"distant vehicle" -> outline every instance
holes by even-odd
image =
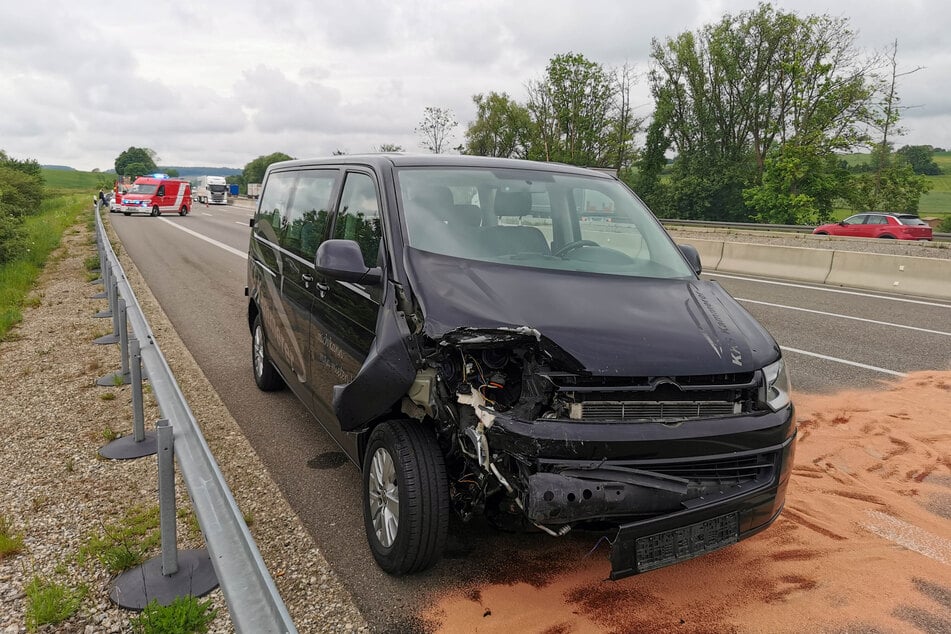
[[[256,199],[259,197],[261,190],[261,183],[249,183],[247,186],[247,194],[249,198]]]
[[[200,176],[195,191],[195,195],[198,202],[205,204],[228,204],[228,185],[224,176]]]
[[[109,209],[110,213],[115,213],[121,211],[122,199],[123,193],[117,193],[109,203]]]
[[[124,215],[128,216],[134,213],[148,213],[154,217],[166,212],[178,212],[182,217],[188,213],[191,202],[191,187],[188,181],[158,177],[153,176],[147,177],[141,177],[137,179],[127,193],[121,195],[120,209]]]
[[[813,234],[852,237],[914,240],[933,240],[933,231],[931,227],[917,216],[909,214],[868,212],[851,216],[839,222],[819,226],[814,229]]]

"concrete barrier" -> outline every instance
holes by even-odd
[[[825,283],[834,285],[849,286],[873,290],[925,296],[951,300],[951,260],[918,257],[861,253],[835,250],[830,273]]]
[[[730,272],[744,272],[759,275],[819,283],[824,283],[830,271],[834,252],[829,250],[745,243],[727,242],[723,245],[722,256],[715,270]]]
[[[700,255],[704,270],[767,276],[808,282],[946,299],[951,299],[951,259],[891,255],[834,250],[759,244],[682,237],[672,233],[676,242],[693,245]]]
[[[689,238],[680,238],[675,235],[674,238],[678,244],[688,244],[696,248],[700,256],[703,270],[716,270],[721,259],[724,246],[724,241]]]

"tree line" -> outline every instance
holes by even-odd
[[[858,50],[848,19],[826,15],[799,15],[763,2],[757,8],[725,16],[699,29],[652,41],[649,71],[644,75],[654,102],[651,116],[639,116],[631,102],[631,89],[640,77],[629,63],[613,70],[574,52],[553,55],[540,78],[527,82],[522,100],[496,90],[471,96],[477,115],[466,127],[462,145],[450,145],[457,122],[451,110],[428,105],[416,130],[422,148],[435,153],[454,151],[465,154],[547,161],[615,170],[661,217],[813,225],[832,219],[834,207],[917,213],[919,197],[931,187],[924,176],[940,173],[930,145],[895,148],[895,139],[902,136],[899,80],[921,69],[900,70],[897,40],[880,53],[866,54]],[[260,182],[269,164],[292,157],[282,152],[257,157],[227,181],[241,185]],[[154,151],[130,148],[116,161],[116,173],[154,166]],[[868,152],[869,162],[851,166],[845,155]],[[383,144],[378,151],[403,151],[399,145]]]

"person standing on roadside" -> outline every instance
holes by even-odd
[[[100,206],[104,206],[106,202],[105,198],[104,191],[101,187],[98,194],[98,198]]]

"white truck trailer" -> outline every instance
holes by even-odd
[[[205,204],[228,204],[228,187],[225,177],[208,175],[200,177],[194,191],[194,194],[198,202]]]

